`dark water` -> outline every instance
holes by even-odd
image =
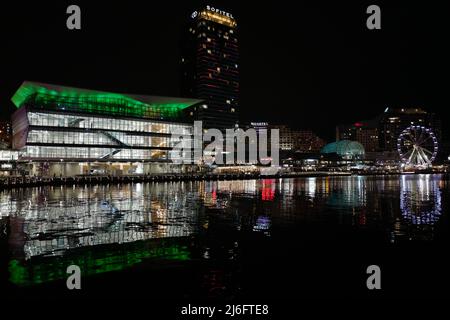
[[[181,182],[79,187],[44,187],[0,192],[0,283],[3,293],[11,298],[32,297],[120,297],[127,298],[237,300],[241,299],[266,300],[306,297],[352,298],[369,297],[448,297],[449,273],[448,253],[450,181],[440,175],[408,175],[410,176],[309,178],[206,182]],[[373,264],[380,265],[382,272],[382,291],[373,292],[366,289],[366,267]],[[74,264],[80,266],[83,274],[81,291],[69,291],[66,287],[66,267]]]

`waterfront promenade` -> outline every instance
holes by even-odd
[[[46,186],[81,185],[112,184],[129,183],[152,182],[185,181],[200,181],[235,180],[265,179],[282,178],[307,177],[343,176],[360,175],[366,176],[371,175],[389,175],[410,174],[412,173],[390,172],[379,173],[371,172],[339,172],[317,171],[311,171],[307,172],[296,172],[280,173],[273,175],[249,174],[214,174],[210,173],[188,174],[177,174],[129,175],[116,176],[106,175],[83,175],[71,177],[30,177],[26,176],[22,177],[6,177],[0,178],[0,190],[17,188]],[[444,172],[432,172],[435,173],[446,173]]]
[[[273,175],[249,174],[169,174],[147,175],[125,175],[121,176],[101,175],[88,175],[69,177],[8,177],[0,178],[0,189],[6,189],[26,187],[33,187],[49,185],[59,186],[64,185],[91,185],[100,184],[123,183],[155,182],[178,181],[196,181],[203,180],[207,181],[218,180],[233,180],[256,179],[278,178],[301,177],[343,176],[348,176],[352,174],[348,172],[297,172],[295,173],[284,173]]]

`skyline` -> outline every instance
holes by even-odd
[[[301,312],[305,299],[344,299],[352,301],[404,298],[424,299],[448,297],[450,263],[445,255],[450,231],[450,111],[446,105],[450,50],[447,45],[447,4],[404,3],[323,1],[248,3],[236,0],[144,1],[127,2],[46,0],[26,4],[18,0],[0,10],[0,109],[0,286],[6,299],[26,305],[31,301],[51,302],[118,299],[127,314],[140,308],[150,315],[162,314],[167,318],[240,318],[276,319]]]
[[[241,91],[240,117],[244,121],[268,121],[272,123],[285,123],[295,128],[310,128],[329,141],[333,140],[336,125],[369,119],[382,113],[386,107],[420,107],[445,117],[446,110],[439,110],[445,91],[444,84],[434,75],[437,70],[444,73],[448,65],[444,58],[448,50],[441,41],[444,21],[437,16],[443,13],[411,5],[394,7],[382,4],[382,30],[370,31],[365,28],[365,5],[300,4],[300,10],[287,10],[281,5],[246,8],[236,2],[198,1],[173,7],[158,2],[145,9],[141,3],[124,8],[114,4],[102,5],[79,3],[82,10],[82,30],[73,32],[65,29],[65,3],[50,3],[11,8],[3,21],[7,21],[6,44],[7,52],[1,59],[3,89],[0,94],[0,104],[12,111],[11,96],[24,80],[36,81],[108,91],[167,96],[180,96],[179,60],[181,56],[180,42],[183,29],[192,11],[207,3],[232,13],[237,20],[240,43]],[[444,124],[444,137],[450,135]]]

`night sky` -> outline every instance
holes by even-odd
[[[237,18],[239,30],[241,94],[240,112],[242,121],[268,121],[272,123],[285,123],[297,128],[310,128],[329,141],[334,138],[335,125],[369,119],[381,113],[387,107],[421,107],[441,114],[445,128],[448,111],[449,73],[449,56],[448,9],[442,2],[415,4],[397,1],[389,3],[377,2],[335,1],[330,4],[320,1],[296,2],[295,7],[292,1],[274,1],[264,4],[247,1],[130,1],[113,3],[109,1],[84,2],[80,1],[41,1],[29,4],[17,1],[12,6],[3,4],[1,9],[0,100],[1,117],[6,118],[13,109],[10,98],[24,80],[36,81],[101,90],[143,94],[178,96],[180,91],[179,82],[180,39],[183,28],[191,13],[202,4],[210,4],[232,13]],[[71,4],[79,4],[82,11],[82,31],[70,31],[66,29],[66,7]],[[382,11],[382,30],[371,31],[366,28],[366,9],[369,4],[378,4]]]

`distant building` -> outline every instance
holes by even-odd
[[[249,141],[250,144],[255,143],[257,144],[257,148],[259,151],[260,141],[260,136],[261,132],[265,131],[266,135],[267,142],[266,145],[266,150],[270,150],[271,142],[270,132],[269,125],[267,122],[252,122],[243,128],[246,130],[250,129],[254,129],[256,132],[257,140],[255,141]]]
[[[319,152],[322,147],[326,144],[324,140],[319,137],[310,130],[299,130],[293,129],[288,126],[284,125],[275,125],[270,127],[275,129],[279,129],[280,145],[280,150],[285,151],[291,151],[301,153],[310,153]]]
[[[379,136],[378,121],[374,120],[370,121],[365,121],[357,122],[353,124],[349,125],[340,125],[336,127],[336,141],[345,140],[353,140],[358,142],[362,144],[367,152],[375,152],[379,150]]]
[[[265,154],[269,157],[273,156],[270,154],[271,150],[271,135],[269,125],[269,123],[265,122],[251,122],[243,128],[244,130],[253,129],[256,131],[256,135],[257,139],[255,140],[250,140],[246,143],[248,143],[246,146],[247,153],[250,149],[250,144],[256,144],[256,148],[259,156],[262,150],[260,150],[261,142],[262,136],[261,138],[261,133],[265,131],[266,144],[265,145]],[[258,159],[261,160],[267,160],[265,159]]]
[[[253,128],[259,134],[260,131],[263,130],[269,130],[269,123],[265,122],[251,122],[248,127],[249,128]]]
[[[12,130],[11,123],[10,121],[0,120],[0,149],[6,149],[10,147],[11,145],[11,134]]]
[[[190,108],[189,115],[195,120],[202,120],[204,128],[217,128],[222,130],[235,127],[238,121],[239,95],[239,59],[237,29],[237,24],[232,14],[211,6],[207,6],[197,11],[193,12],[183,40],[181,65],[182,85],[182,96],[204,100],[203,104]]]
[[[294,151],[294,143],[295,139],[294,136],[293,131],[289,126],[283,125],[274,125],[270,127],[273,129],[278,129],[279,131],[279,137],[280,139],[279,144],[280,150],[285,151]]]
[[[397,139],[403,130],[412,125],[420,125],[431,129],[441,143],[442,135],[441,122],[434,113],[430,113],[420,108],[405,108],[397,109],[387,108],[381,117],[379,126],[380,140],[380,147],[382,151],[397,151]]]
[[[326,142],[310,130],[299,130],[294,132],[295,141],[294,146],[296,152],[305,153],[312,153],[319,152]]]

